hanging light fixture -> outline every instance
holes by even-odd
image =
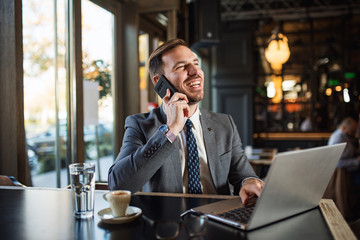
[[[287,37],[280,33],[279,32],[277,27],[268,41],[268,45],[266,49],[265,50],[265,56],[266,60],[270,63],[272,69],[277,73],[281,72],[282,66],[283,64],[287,62],[290,56],[290,51]]]
[[[283,97],[282,84],[282,77],[281,75],[282,65],[287,62],[290,56],[290,51],[288,43],[288,40],[283,34],[279,33],[279,27],[276,27],[268,41],[268,44],[265,50],[265,56],[266,60],[270,63],[272,69],[273,69],[274,73],[271,78],[272,85],[274,86],[275,93],[273,97],[271,97],[273,103],[280,103]]]

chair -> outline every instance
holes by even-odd
[[[322,198],[332,199],[341,213],[345,219],[349,219],[351,217],[352,195],[351,187],[352,185],[350,176],[347,171],[343,168],[336,168]]]
[[[357,220],[351,223],[349,223],[349,225],[351,229],[359,240],[360,238],[360,219]]]

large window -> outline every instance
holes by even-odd
[[[64,187],[68,185],[67,166],[70,162],[71,156],[68,141],[69,125],[69,98],[75,94],[69,90],[68,71],[66,62],[68,50],[66,43],[67,34],[66,15],[69,0],[42,1],[38,0],[23,0],[23,41],[24,63],[24,111],[27,147],[33,186],[42,187]],[[107,171],[113,160],[114,143],[113,138],[114,110],[113,99],[114,43],[114,15],[88,0],[82,0],[81,4],[82,20],[82,28],[74,31],[82,31],[83,83],[84,106],[77,106],[84,109],[84,137],[85,161],[94,161],[97,165],[97,181],[105,181],[107,177]]]
[[[113,161],[113,151],[114,147],[113,134],[114,115],[113,104],[113,87],[114,51],[113,43],[114,35],[114,17],[112,13],[102,8],[88,0],[82,0],[82,41],[83,75],[84,83],[83,87],[84,101],[84,129],[85,155],[86,161],[92,161],[96,162],[97,181],[103,181],[107,180],[107,172]]]
[[[60,168],[64,168],[66,164],[66,158],[67,124],[66,120],[67,114],[66,100],[65,39],[65,0],[49,1],[27,0],[23,2],[23,31],[24,65],[24,114],[29,162],[31,171],[33,186],[53,187],[57,186],[62,187],[67,185],[66,171],[60,175]]]

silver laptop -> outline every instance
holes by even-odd
[[[189,210],[202,213],[208,216],[209,218],[243,230],[252,230],[281,220],[317,207],[321,199],[345,147],[346,143],[343,143],[334,145],[280,153],[276,155],[265,180],[265,185],[261,195],[253,206],[243,206],[240,198],[236,198],[205,205]],[[247,222],[239,219],[239,207],[243,211],[251,208],[252,212]]]

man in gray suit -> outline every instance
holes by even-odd
[[[109,170],[108,182],[110,190],[125,189],[135,192],[146,186],[153,192],[190,193],[188,183],[194,180],[189,180],[188,174],[193,171],[188,166],[187,143],[184,126],[187,118],[194,124],[190,127],[196,139],[198,156],[197,164],[200,171],[200,177],[201,193],[212,194],[239,194],[245,204],[248,198],[255,195],[260,196],[263,183],[255,174],[244,153],[237,129],[231,116],[226,114],[214,113],[203,109],[199,110],[198,103],[204,98],[204,75],[199,65],[199,61],[194,53],[189,49],[184,41],[180,39],[175,39],[165,43],[152,53],[149,59],[149,72],[152,80],[155,85],[163,74],[177,90],[171,97],[169,89],[163,100],[163,104],[149,113],[138,114],[127,117],[125,124],[125,132],[121,150],[116,160]]]

